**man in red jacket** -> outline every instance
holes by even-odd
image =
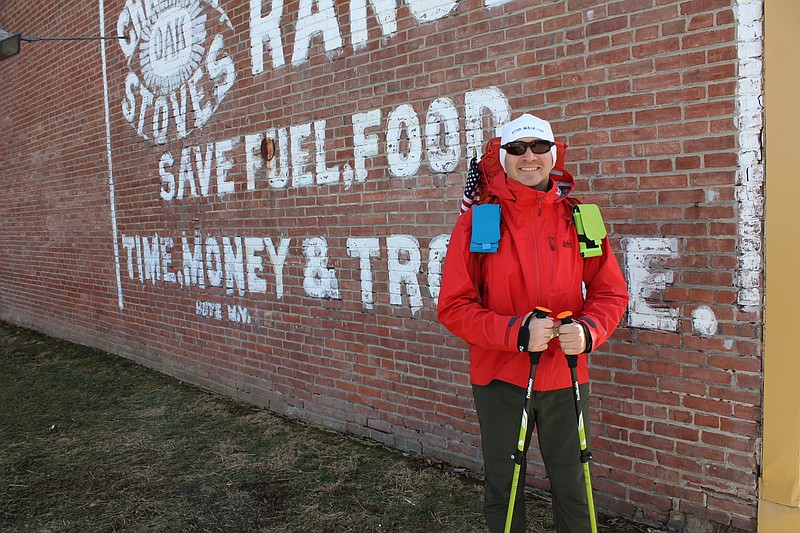
[[[484,515],[492,533],[504,530],[515,463],[510,458],[517,448],[520,420],[531,363],[528,352],[542,352],[535,377],[530,428],[536,427],[539,445],[551,484],[555,522],[558,533],[591,531],[585,481],[580,456],[572,382],[565,354],[578,355],[578,373],[584,420],[588,420],[588,353],[607,340],[618,324],[628,302],[627,287],[606,236],[602,241],[602,255],[582,258],[568,194],[575,188],[572,176],[560,167],[554,172],[558,152],[550,123],[527,113],[505,125],[499,145],[490,143],[480,165],[488,185],[481,193],[482,203],[500,204],[499,244],[492,253],[470,252],[473,228],[487,223],[481,219],[473,221],[474,208],[460,216],[450,237],[438,303],[438,318],[451,332],[470,343],[470,376],[481,432],[485,474]],[[513,514],[512,531],[525,532],[523,490],[525,476],[524,464]],[[575,322],[562,324],[550,317],[529,320],[535,307],[572,312]]]

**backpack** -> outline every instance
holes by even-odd
[[[486,253],[496,252],[499,243],[500,231],[499,199],[489,192],[489,185],[494,177],[504,170],[500,162],[500,137],[494,137],[487,142],[483,155],[478,164],[480,176],[474,192],[472,236],[470,246],[470,251],[474,257],[473,264],[473,277],[475,281],[479,302],[482,301],[482,291],[479,285],[481,266]],[[598,207],[594,204],[585,204],[568,196],[563,203],[574,222],[580,248],[581,258],[595,257],[603,254],[601,244],[607,233]],[[569,145],[556,140],[557,160],[549,176],[556,181],[564,177],[575,179],[564,167],[566,150]],[[487,210],[486,214],[480,214],[480,220],[486,223],[476,229],[476,217],[482,206],[497,205],[496,209]]]

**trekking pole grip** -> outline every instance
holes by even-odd
[[[568,324],[573,323],[572,312],[570,311],[565,311],[558,314],[556,318],[561,321],[562,324]],[[565,354],[567,361],[569,369],[577,368],[578,361],[577,363],[578,358],[577,354],[571,355]]]
[[[534,311],[533,317],[537,319],[542,319],[546,318],[552,311],[546,308],[537,306]],[[529,352],[530,361],[532,365],[538,365],[542,352],[541,351],[537,352]]]

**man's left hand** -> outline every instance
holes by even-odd
[[[584,352],[586,348],[586,341],[584,328],[578,322],[574,322],[567,324],[560,324],[558,327],[558,338],[563,352],[568,355],[576,355]]]

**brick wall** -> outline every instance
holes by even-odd
[[[403,2],[368,0],[203,1],[83,0],[67,3],[9,0],[0,7],[0,27],[36,36],[121,34],[124,40],[26,42],[20,55],[0,63],[0,122],[6,138],[0,156],[6,174],[0,201],[0,318],[129,357],[186,381],[319,424],[366,436],[405,450],[479,469],[479,437],[469,388],[466,346],[436,322],[435,301],[447,236],[456,218],[468,157],[508,120],[527,110],[551,121],[557,137],[568,143],[567,166],[577,178],[579,198],[600,204],[631,289],[631,304],[618,332],[592,356],[595,497],[601,510],[688,529],[714,523],[755,530],[761,411],[761,202],[760,1],[410,0]],[[535,453],[529,484],[548,488],[543,469]],[[258,151],[263,138],[273,139],[277,156],[266,163]]]

